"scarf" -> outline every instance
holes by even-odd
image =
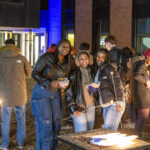
[[[80,67],[81,72],[82,76],[82,82],[85,86],[85,84],[89,84],[93,82],[91,74],[89,69]]]

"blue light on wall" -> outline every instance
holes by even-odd
[[[48,11],[42,10],[40,10],[40,28],[44,28],[48,29],[48,22],[49,24],[48,19]]]
[[[59,41],[60,39],[61,41],[61,30],[62,26],[61,28],[62,23],[61,19],[62,15],[62,0],[57,0],[57,3],[56,0],[49,0],[49,21],[48,25],[49,23],[48,34],[48,41],[49,45],[53,43],[57,44]]]

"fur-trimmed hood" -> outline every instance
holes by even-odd
[[[77,67],[80,67],[79,57],[78,59],[79,54],[83,52],[84,51],[85,52],[89,55],[89,65],[92,65],[93,63],[93,56],[90,54],[88,54],[87,51],[82,50],[82,51],[80,51],[77,55],[75,59],[75,63]]]
[[[134,57],[132,60],[131,58],[127,64],[127,67],[131,69],[136,62],[140,61],[144,61],[144,57],[140,56],[138,56]]]
[[[15,57],[21,54],[21,50],[16,46],[12,44],[10,44],[5,46],[4,46],[0,48],[0,57]]]

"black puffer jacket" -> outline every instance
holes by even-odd
[[[72,71],[69,78],[70,82],[68,89],[66,91],[66,98],[67,108],[69,112],[70,113],[72,114],[73,112],[78,110],[82,107],[84,110],[86,107],[85,100],[84,98],[82,84],[82,77],[81,72],[79,68],[77,68],[73,71]],[[88,68],[91,73],[91,67]],[[93,75],[92,76],[93,78]]]
[[[104,63],[104,65],[103,63],[99,70],[99,74],[100,88],[100,92],[103,103],[103,104],[108,103],[112,100],[115,101],[116,101],[114,89],[114,85],[116,90],[117,101],[123,101],[124,99],[124,95],[122,82],[120,78],[119,73],[113,68],[111,64]],[[112,72],[113,74],[112,76],[111,74]],[[113,86],[113,82],[114,80],[114,84]],[[113,79],[112,77],[113,76]]]
[[[135,102],[135,105],[137,109],[149,108],[150,106],[150,90],[149,92],[146,86],[146,82],[148,81],[149,77],[147,72],[147,68],[144,60],[141,60],[137,61],[137,62],[133,64],[133,98]]]
[[[32,77],[36,80],[38,84],[46,88],[49,88],[50,86],[50,82],[54,80],[57,80],[57,78],[62,77],[62,78],[66,77],[66,73],[69,67],[68,67],[69,65],[67,60],[66,58],[64,63],[60,63],[58,60],[58,58],[57,54],[53,54],[49,52],[48,52],[46,53],[39,58],[34,68],[33,69],[32,73]]]

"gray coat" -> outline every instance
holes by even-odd
[[[30,65],[25,57],[20,54],[21,52],[19,48],[17,46],[13,45],[8,45],[1,48],[0,49],[0,100],[2,101],[2,105],[5,106],[12,107],[16,106],[20,106],[24,104],[26,104],[27,100],[26,87],[25,76],[30,76],[32,70]]]

